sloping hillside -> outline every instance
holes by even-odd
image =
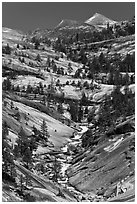
[[[3,27],[2,34],[3,41],[2,46],[2,150],[3,201],[8,202],[30,202],[95,202],[100,201],[112,202],[135,201],[135,20],[120,22],[114,21],[100,14],[97,13],[85,22],[80,23],[74,20],[62,20],[60,24],[54,29],[40,29],[27,33]]]

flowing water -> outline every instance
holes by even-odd
[[[69,151],[71,145],[74,145],[75,147],[79,144],[81,144],[81,138],[84,132],[86,132],[88,130],[87,126],[80,126],[81,130],[82,131],[79,131],[75,132],[74,137],[70,139],[70,141],[63,147],[61,149],[62,154],[66,156],[66,159],[62,159],[58,158],[58,162],[59,160],[61,164],[61,171],[62,177],[58,180],[58,184],[59,183],[64,187],[65,187],[71,191],[75,192],[77,195],[82,196],[83,194],[77,190],[76,191],[75,187],[71,186],[69,183],[68,178],[66,172],[66,171],[71,164],[71,160],[73,159],[73,155],[69,154],[67,156],[67,154]]]

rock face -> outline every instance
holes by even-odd
[[[72,162],[72,166],[68,170],[69,183],[74,186],[81,191],[86,193],[93,192],[98,195],[102,195],[106,199],[111,198],[109,197],[119,196],[121,193],[127,193],[130,189],[129,195],[125,199],[130,199],[130,195],[133,200],[134,190],[134,179],[135,157],[134,153],[135,147],[135,136],[134,132],[127,131],[126,134],[124,130],[124,134],[120,133],[121,134],[115,132],[113,139],[105,138],[104,142],[99,142],[95,143],[96,138],[92,138],[91,147],[84,151],[82,155],[78,155]],[[118,183],[122,181],[120,188],[120,192],[116,192],[119,190]],[[122,185],[125,186],[126,184],[125,190],[122,191]],[[94,137],[88,133],[88,137]],[[92,142],[94,146],[93,150]],[[127,185],[128,182],[131,185]],[[122,199],[124,199],[124,195],[123,197]]]
[[[105,16],[98,13],[95,13],[92,17],[85,21],[86,24],[93,25],[107,25],[108,22],[110,25],[117,23],[117,22],[110,19],[106,17]]]

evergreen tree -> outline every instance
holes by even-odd
[[[43,121],[41,125],[41,135],[43,139],[47,142],[50,136],[49,134],[47,125],[45,119],[43,119]]]
[[[24,57],[21,59],[21,63],[25,63],[25,61]]]
[[[60,81],[59,78],[56,82],[56,86],[59,86],[60,85]]]
[[[4,100],[3,103],[5,108],[6,107],[7,107],[8,102]]]
[[[25,166],[28,170],[30,167],[31,162],[32,164],[32,151],[31,151],[29,146],[26,146],[26,148],[23,155],[22,159],[25,164]]]
[[[38,49],[40,45],[40,43],[38,39],[36,39],[35,42],[35,49]]]
[[[15,115],[16,118],[19,122],[21,118],[20,112],[18,110],[17,113]]]
[[[4,50],[4,54],[9,54],[10,56],[11,52],[11,49],[9,45],[10,44],[7,44]]]
[[[26,93],[29,94],[27,93],[32,93],[33,90],[31,85],[29,83],[27,86]]]
[[[48,68],[49,66],[50,68],[51,64],[50,57],[48,56],[46,64]]]
[[[94,56],[92,63],[93,70],[96,74],[97,73],[100,71],[100,65],[98,59]]]
[[[83,113],[88,114],[88,106],[86,106],[85,111],[85,112]]]
[[[6,122],[4,121],[2,124],[2,171],[5,179],[7,174],[8,175],[12,178],[15,178],[16,176],[16,172],[14,166],[14,158],[12,146],[10,145],[8,137],[7,137],[9,133],[8,128],[8,126]]]
[[[57,109],[60,114],[63,114],[63,108],[62,103],[59,103],[58,108],[59,109]]]
[[[130,83],[130,78],[128,73],[127,71],[122,80],[122,85],[129,85]]]
[[[18,134],[17,144],[14,149],[14,153],[16,157],[16,158],[20,158],[21,159],[23,163],[26,168],[30,169],[32,168],[32,164],[33,158],[32,160],[33,150],[36,150],[37,148],[35,137],[32,134],[31,137],[28,136],[25,131],[23,127],[21,126],[20,130]]]
[[[16,90],[18,92],[20,92],[20,88],[19,85],[17,85]]]
[[[78,106],[77,102],[70,102],[69,104],[70,108],[69,111],[71,115],[72,120],[76,122],[77,122],[78,118]]]
[[[39,53],[36,57],[36,61],[37,61],[41,62],[41,58]]]
[[[20,130],[18,134],[17,145],[14,150],[15,153],[17,157],[21,157],[22,158],[26,149],[26,148],[28,145],[28,136],[24,130],[24,129],[21,125]]]
[[[108,83],[109,85],[113,85],[114,83],[114,73],[110,70],[108,78]]]
[[[55,64],[53,64],[52,69],[53,67],[53,72],[56,73],[57,71],[57,65]]]
[[[71,63],[69,61],[68,65],[68,69],[69,75],[73,70]]]
[[[18,43],[17,46],[18,50],[20,47]]]
[[[62,177],[61,176],[60,172],[61,170],[61,163],[57,160],[56,156],[53,162],[52,170],[53,174],[52,180],[56,182],[58,182],[58,178]]]
[[[69,85],[69,81],[66,81],[66,85]]]
[[[44,105],[46,104],[46,96],[44,95],[42,100]]]
[[[80,102],[81,105],[87,105],[88,99],[86,96],[85,92],[83,92]]]
[[[81,105],[79,106],[78,115],[78,122],[82,122],[81,121],[83,118],[83,110]]]
[[[6,80],[5,78],[3,82],[2,83],[2,89],[6,91],[10,91],[12,86],[11,81],[8,77]]]
[[[11,109],[15,108],[14,107],[13,101],[11,101],[10,106]]]

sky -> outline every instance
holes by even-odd
[[[53,28],[58,25],[61,20],[63,19],[67,19],[76,20],[82,22],[86,20],[92,16],[96,13],[100,13],[113,20],[119,21],[124,20],[131,19],[135,14],[135,3],[133,2],[3,2],[2,5],[2,26],[14,29],[17,29],[28,32],[26,31],[34,30],[38,28]]]

